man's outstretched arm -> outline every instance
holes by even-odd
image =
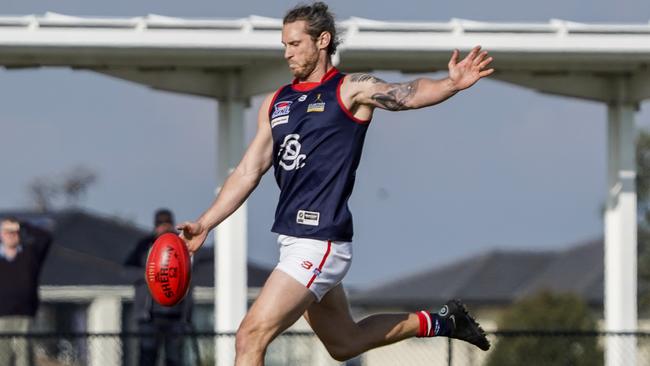
[[[256,135],[246,151],[241,161],[225,181],[212,205],[194,222],[185,222],[177,226],[191,253],[199,249],[205,240],[209,232],[233,213],[242,205],[250,194],[257,186],[262,177],[272,164],[272,154],[273,144],[270,124],[267,112],[273,95],[269,95],[263,102],[258,115],[258,127]]]
[[[422,108],[440,103],[462,90],[469,88],[480,79],[491,74],[495,70],[488,67],[494,58],[488,56],[488,53],[477,46],[459,63],[459,50],[454,50],[448,64],[449,74],[447,78],[438,80],[423,78],[401,83],[388,83],[369,74],[352,74],[346,80],[346,86],[351,92],[352,105],[362,105],[394,111]]]

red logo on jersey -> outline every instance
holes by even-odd
[[[290,112],[290,107],[292,103],[292,101],[282,101],[274,104],[274,110],[271,116],[271,119],[273,119],[280,116],[284,116],[289,114]]]
[[[312,267],[313,267],[313,263],[309,261],[303,261],[301,265],[304,268],[308,270]]]

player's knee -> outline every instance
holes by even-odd
[[[237,331],[235,340],[237,353],[262,352],[268,345],[272,337],[272,327],[261,322],[257,322],[250,319],[245,319],[242,323]]]
[[[334,347],[332,348],[328,348],[328,351],[331,357],[337,361],[342,362],[344,362],[348,360],[357,356],[357,353],[352,351],[352,349],[344,347]]]
[[[359,355],[359,350],[354,341],[350,339],[346,341],[341,341],[326,343],[325,346],[328,352],[332,358],[339,362],[343,362],[355,357]]]
[[[257,333],[247,328],[240,328],[237,332],[235,342],[236,350],[237,354],[244,354],[254,352],[259,352],[265,348],[260,341],[260,338]]]

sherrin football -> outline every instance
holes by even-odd
[[[145,277],[150,293],[155,301],[164,306],[173,306],[182,300],[188,291],[191,278],[191,262],[189,253],[184,242],[177,234],[171,233],[165,233],[157,238],[149,251],[147,258],[145,272]]]

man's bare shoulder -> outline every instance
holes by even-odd
[[[382,84],[386,84],[385,81],[371,74],[367,73],[353,73],[348,75],[347,74],[342,86],[343,87],[350,90],[351,94],[355,94],[372,89]]]
[[[273,102],[274,97],[275,99],[276,92],[272,92],[265,95],[261,105],[260,107],[260,111],[268,111],[270,107],[270,106]]]
[[[348,90],[346,91],[353,103],[368,106],[372,108],[380,108],[386,110],[395,111],[411,109],[414,107],[409,102],[415,94],[418,86],[419,80],[403,82],[391,83],[385,81],[373,75],[366,73],[349,74]]]
[[[352,83],[373,85],[371,84],[385,83],[385,81],[373,75],[366,73],[354,73],[347,76],[347,80]]]
[[[347,97],[351,102],[355,103],[359,102],[359,96],[369,93],[379,86],[386,84],[385,81],[375,76],[368,73],[353,73],[345,76],[345,79],[341,86],[341,93],[343,97]]]

